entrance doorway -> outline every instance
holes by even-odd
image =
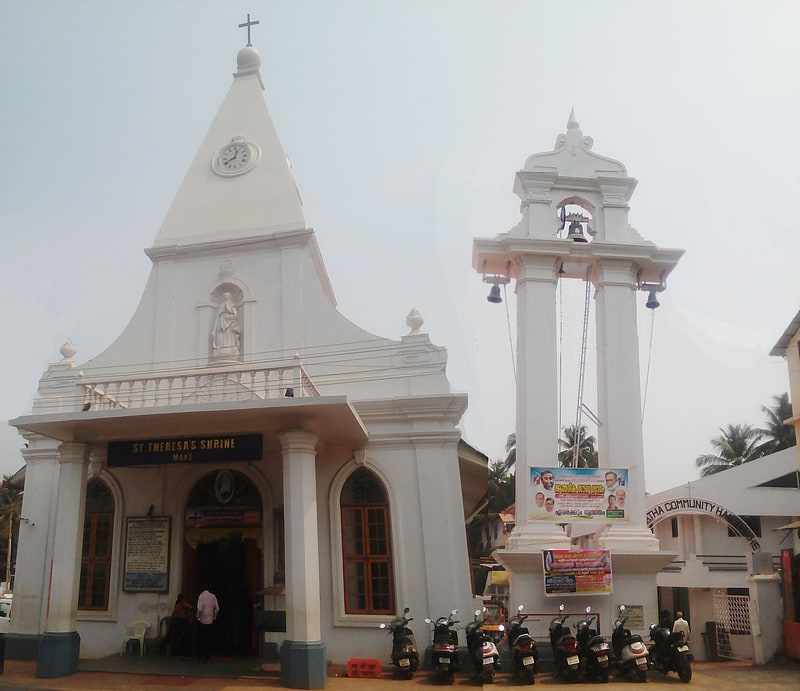
[[[183,589],[194,604],[202,588],[207,587],[216,595],[220,608],[214,634],[213,655],[250,655],[258,652],[256,629],[254,618],[254,603],[258,601],[256,594],[261,588],[263,556],[263,516],[260,496],[257,489],[247,477],[235,471],[224,470],[201,477],[191,492],[186,506]]]

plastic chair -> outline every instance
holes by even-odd
[[[142,620],[137,620],[125,626],[124,630],[121,656],[125,654],[127,642],[131,640],[136,640],[139,642],[140,656],[144,656],[145,642],[145,636],[147,631],[150,627],[150,623]]]

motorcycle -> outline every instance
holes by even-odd
[[[677,672],[681,682],[688,683],[692,677],[689,648],[684,639],[684,633],[680,631],[672,631],[669,627],[650,624],[650,638],[653,644],[650,648],[650,660],[652,668],[665,675],[671,671]]]
[[[407,624],[414,618],[407,616],[410,610],[407,606],[401,616],[395,617],[389,624],[381,623],[380,628],[389,630],[393,638],[392,646],[391,659],[396,672],[399,676],[411,679],[419,666],[419,655],[414,634]]]
[[[641,637],[636,634],[632,635],[630,630],[624,627],[628,618],[625,614],[625,606],[621,605],[619,609],[619,618],[615,622],[615,626],[612,636],[612,647],[614,658],[615,672],[622,676],[634,676],[638,682],[645,682],[648,666],[648,651]]]
[[[521,614],[525,606],[519,605],[516,615],[509,620],[506,630],[507,641],[513,669],[513,678],[517,679],[526,684],[535,684],[535,673],[539,670],[538,655],[535,643],[528,630],[523,624],[528,615]]]
[[[500,658],[495,639],[490,633],[483,628],[483,621],[477,618],[482,614],[481,610],[475,610],[474,619],[466,626],[466,639],[468,651],[474,667],[476,676],[484,683],[493,683],[495,672],[500,669]],[[499,629],[501,637],[504,628],[501,624]]]
[[[454,674],[459,665],[457,648],[458,644],[458,636],[454,628],[458,621],[454,618],[459,610],[452,610],[448,617],[440,617],[434,622],[429,617],[425,619],[426,623],[433,624],[432,661],[435,676],[441,681],[448,683],[453,683]]]
[[[557,674],[567,681],[577,681],[580,668],[580,660],[577,640],[565,623],[569,615],[563,614],[565,606],[561,603],[559,610],[563,616],[554,618],[550,625],[550,640]]]
[[[609,683],[610,647],[605,637],[601,636],[596,629],[592,628],[592,622],[598,620],[596,615],[590,615],[591,607],[586,606],[586,618],[579,622],[577,626],[577,638],[584,674],[589,679],[597,680],[602,683]]]

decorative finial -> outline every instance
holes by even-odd
[[[77,351],[73,343],[69,337],[61,347],[60,350],[64,360],[70,360],[73,358]]]
[[[575,114],[574,107],[572,107],[567,125],[567,129],[579,129],[579,124],[576,118]]]
[[[408,335],[414,335],[419,333],[419,328],[423,325],[424,321],[423,317],[417,309],[412,309],[407,316],[406,323],[411,330]]]
[[[257,19],[256,21],[251,21],[250,14],[249,12],[247,15],[247,21],[238,25],[239,28],[247,27],[247,46],[251,46],[251,27],[260,23]]]

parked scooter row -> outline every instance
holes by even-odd
[[[625,627],[628,617],[625,606],[620,606],[610,643],[597,630],[597,615],[591,614],[591,607],[586,607],[586,616],[577,624],[576,635],[571,634],[563,604],[558,607],[561,614],[551,621],[549,632],[556,672],[564,681],[573,682],[582,677],[607,684],[610,670],[617,676],[633,678],[640,682],[645,682],[648,666],[664,674],[675,670],[682,682],[687,683],[692,677],[689,649],[682,632],[672,632],[669,627],[652,625],[650,629],[651,647],[649,652],[641,637]],[[466,642],[475,676],[484,683],[491,683],[500,667],[500,657],[497,645],[505,633],[511,660],[514,680],[526,684],[535,684],[535,674],[541,670],[536,643],[524,625],[527,615],[522,614],[524,606],[520,605],[516,615],[494,633],[486,630],[481,610],[475,611],[473,621],[466,626]],[[435,677],[441,682],[451,684],[460,666],[458,653],[457,610],[452,610],[449,615],[424,621],[433,626],[432,663]],[[388,628],[393,638],[391,660],[399,677],[411,678],[419,667],[419,654],[414,635],[408,625],[413,619],[405,607],[403,615],[380,627]]]

